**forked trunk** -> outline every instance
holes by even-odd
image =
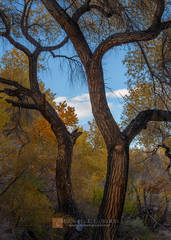
[[[116,145],[108,154],[108,166],[106,182],[104,190],[104,194],[102,202],[99,211],[98,217],[98,221],[99,227],[94,231],[93,240],[113,240],[117,239],[117,234],[118,228],[120,223],[125,199],[128,176],[129,153],[129,149],[123,145]]]

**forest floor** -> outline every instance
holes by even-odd
[[[138,227],[136,232],[135,230],[135,225],[134,227],[135,222],[131,227],[131,222],[128,228],[123,231],[121,229],[121,234],[118,240],[171,240],[171,216],[169,216],[169,217],[166,224],[164,224],[164,227],[159,229],[158,230],[156,233],[150,232],[151,233],[146,236],[146,232],[145,231],[143,235],[143,229],[139,229]],[[9,230],[9,225],[2,220],[0,222],[0,239],[3,240],[15,240],[14,233],[11,233],[13,232]],[[65,235],[66,229],[54,229],[53,233],[54,233],[52,238],[49,239],[58,240],[63,240]],[[80,240],[88,240],[88,238],[84,237],[80,237]]]

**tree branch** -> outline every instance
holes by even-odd
[[[28,1],[27,3],[26,1],[24,8],[21,19],[21,29],[23,34],[29,42],[33,44],[36,48],[37,49],[33,52],[36,54],[40,54],[40,52],[45,51],[49,51],[56,50],[62,47],[68,42],[69,38],[70,37],[65,37],[63,41],[60,41],[62,42],[53,46],[41,46],[41,44],[37,41],[29,34],[28,29],[31,27],[28,24],[28,20],[30,11],[33,1]],[[33,27],[33,24],[32,25]]]
[[[21,94],[31,97],[33,96],[33,91],[30,89],[23,87],[22,85],[15,81],[7,79],[0,77],[0,83],[2,83],[9,86],[17,88],[15,89],[11,89],[5,88],[0,91],[3,92],[8,95],[11,96],[17,96]]]
[[[76,10],[75,14],[73,14],[73,17],[70,17],[60,5],[54,0],[41,0],[47,10],[56,21],[60,24],[62,28],[66,33],[72,42],[77,52],[79,53],[81,61],[85,64],[84,65],[88,64],[89,61],[92,56],[92,54],[91,50],[86,41],[84,36],[79,27],[77,23],[82,13],[84,13],[88,7],[86,4],[89,4],[89,1],[86,1],[86,2],[80,9]],[[84,48],[84,54],[81,54],[82,53]],[[82,43],[80,47],[80,44],[77,43]]]
[[[7,40],[8,38],[8,41],[18,49],[24,52],[27,56],[31,55],[31,53],[28,48],[27,48],[23,45],[20,43],[16,41],[10,36],[10,32],[11,28],[10,23],[8,19],[8,18],[4,12],[5,11],[0,10],[0,17],[2,20],[5,26],[6,30],[6,32],[0,33],[0,36],[5,37]]]
[[[5,37],[5,36],[9,34],[10,30],[10,22],[9,24],[8,19],[4,12],[1,10],[0,11],[0,19],[1,17],[3,24],[4,22],[6,32],[0,33],[0,35]]]
[[[60,41],[62,42],[53,46],[41,46],[40,51],[51,51],[56,50],[62,47],[68,42],[69,38],[68,36],[63,39],[65,40]]]
[[[32,96],[32,92],[28,89],[22,88],[18,88],[14,90],[15,89],[5,88],[2,90],[0,90],[0,93],[4,93],[8,95],[9,96],[14,96],[19,98],[20,100],[22,97],[23,96]]]
[[[28,41],[34,45],[34,46],[39,48],[41,46],[40,43],[35,40],[28,32],[28,20],[30,11],[33,1],[31,0],[32,1],[28,0],[30,1],[26,1],[24,7],[21,19],[21,29],[23,34]]]
[[[113,16],[114,14],[118,15],[118,13],[113,11],[112,12],[108,12],[103,9],[105,8],[102,8],[102,7],[95,4],[90,4],[90,1],[86,1],[81,7],[76,10],[72,17],[72,18],[75,22],[79,22],[78,21],[82,15],[83,15],[88,12],[92,9],[94,9],[101,13],[103,15],[108,18]]]
[[[75,144],[77,139],[82,133],[83,132],[79,132],[79,129],[75,129],[77,130],[74,130],[71,134],[73,141],[73,146]]]
[[[1,83],[17,88],[25,89],[27,89],[23,87],[22,85],[15,81],[3,78],[4,77],[0,77],[0,83]],[[31,91],[32,90],[28,89],[27,90]]]
[[[26,109],[36,110],[40,110],[38,106],[35,104],[30,104],[17,101],[14,101],[10,99],[6,99],[6,102],[11,104],[15,107],[25,108]]]
[[[129,125],[124,129],[123,133],[126,138],[127,138],[129,144],[138,134],[139,134],[141,130],[146,128],[147,123],[150,121],[166,121],[171,122],[171,111],[157,110],[147,110],[140,112],[135,119],[133,119]]]
[[[50,51],[50,52],[53,57],[54,58],[58,58],[56,57],[60,58],[64,58],[71,61],[78,62],[80,62],[74,58],[78,57],[77,56],[73,56],[69,57],[65,55],[57,55],[52,51]]]
[[[156,9],[153,20],[151,25],[147,30],[139,31],[128,32],[116,33],[110,36],[101,43],[99,45],[96,49],[94,53],[94,60],[101,61],[102,58],[105,53],[113,47],[134,42],[143,41],[148,41],[153,39],[158,36],[159,33],[163,30],[171,27],[171,21],[163,22],[161,22],[161,18],[164,11],[164,0],[158,0],[157,3]]]
[[[11,186],[23,175],[26,170],[25,168],[21,173],[14,178],[5,188],[1,193],[0,191],[0,197],[5,193],[6,193]]]

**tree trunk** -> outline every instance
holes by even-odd
[[[35,91],[34,95],[34,99],[35,103],[39,106],[40,111],[43,116],[51,125],[52,130],[56,137],[57,143],[57,147],[56,172],[56,190],[57,194],[58,206],[58,210],[63,213],[68,214],[75,218],[81,217],[76,204],[73,198],[72,190],[71,177],[71,170],[72,156],[74,144],[77,138],[80,134],[79,132],[75,131],[72,133],[69,132],[63,122],[59,117],[57,113],[54,109],[48,102],[45,98],[45,94],[36,93]]]
[[[73,142],[71,136],[65,136],[61,134],[57,139],[58,145],[58,151],[56,163],[56,187],[58,203],[58,210],[75,218],[78,218],[80,215],[79,211],[75,202],[73,198],[72,190],[71,175],[71,165],[72,161],[73,145],[74,147]]]
[[[107,177],[105,186],[103,199],[100,207],[97,222],[103,221],[107,225],[103,227],[98,227],[94,232],[93,240],[112,240],[117,239],[117,233],[121,218],[123,209],[126,192],[127,183],[128,175],[129,151],[128,147],[116,145],[112,151],[108,153],[108,164]]]
[[[88,68],[87,69],[87,73],[89,86],[89,90],[93,113],[97,124],[102,134],[107,147],[108,155],[108,163],[106,181],[103,198],[101,205],[99,209],[98,217],[98,221],[109,222],[109,225],[105,227],[97,227],[94,232],[93,240],[109,240],[116,239],[117,232],[120,222],[122,214],[124,203],[125,198],[128,175],[129,153],[129,144],[127,140],[120,130],[112,115],[108,106],[105,94],[105,89],[103,75],[103,71],[100,59],[93,59]]]

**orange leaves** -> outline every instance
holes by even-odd
[[[56,109],[59,115],[59,116],[64,122],[66,126],[75,127],[78,123],[78,118],[75,112],[75,108],[73,107],[68,106],[65,100],[64,102],[60,102],[59,105],[56,106]]]
[[[36,138],[38,137],[42,138],[42,136],[45,140],[52,142],[52,139],[56,142],[55,136],[53,132],[49,123],[42,117],[41,118],[34,122],[33,128],[34,130],[32,134],[34,135],[32,136]]]
[[[56,138],[53,132],[49,123],[42,117],[41,116],[38,120],[34,121],[33,127],[32,136],[36,141],[43,141],[56,147]],[[78,122],[78,118],[75,112],[75,110],[74,108],[67,105],[66,101],[59,103],[59,105],[56,105],[54,101],[53,103],[55,104],[55,108],[59,115],[59,116],[67,127],[76,127],[76,126]],[[50,97],[53,102],[53,96],[49,94],[48,97],[49,99]]]

